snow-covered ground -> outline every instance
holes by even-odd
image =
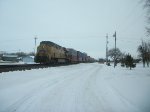
[[[0,61],[0,65],[13,65],[26,64],[37,64],[34,62],[22,62],[24,61],[16,62],[4,61]]]
[[[135,69],[131,70],[125,68],[117,67],[115,69],[111,66],[106,66],[102,64],[94,63],[90,64],[80,64],[67,66],[46,68],[42,69],[31,70],[25,71],[18,71],[6,73],[0,73],[0,112],[150,112],[150,68],[142,68],[142,65],[138,65]]]

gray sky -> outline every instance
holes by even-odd
[[[147,12],[143,9],[143,4],[139,2],[141,0],[0,0],[0,51],[17,52],[17,51],[30,52],[34,50],[34,38],[37,34],[38,39],[37,42],[37,46],[42,40],[52,41],[64,47],[73,48],[87,53],[95,58],[105,57],[105,51],[106,33],[108,33],[109,39],[109,49],[114,47],[114,39],[112,36],[116,29],[117,35],[117,45],[123,52],[130,53],[134,56],[138,55],[137,54],[137,47],[140,43],[143,38],[147,38],[145,32],[145,27],[146,21],[145,17]]]

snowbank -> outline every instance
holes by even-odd
[[[11,111],[21,112],[25,111],[26,112],[150,112],[150,100],[149,96],[150,92],[150,68],[142,68],[142,65],[138,65],[135,69],[131,70],[117,66],[115,69],[111,66],[107,66],[102,64],[93,63],[91,64],[80,64],[67,66],[46,68],[42,69],[31,70],[23,71],[17,71],[6,73],[0,73],[0,112],[13,112]]]

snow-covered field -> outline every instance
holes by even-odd
[[[59,67],[55,67],[25,71],[18,71],[6,73],[0,73],[0,112],[150,112],[150,68],[142,68],[142,65],[138,65],[135,69],[131,70],[125,68],[117,67],[115,69],[111,66],[106,66],[102,64],[94,63],[90,64],[82,64],[66,66]]]

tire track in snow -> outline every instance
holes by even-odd
[[[73,74],[77,74],[81,75],[80,73],[81,71],[72,71],[75,73],[70,73],[66,75],[66,74],[63,75],[58,78],[54,79],[50,84],[49,81],[50,80],[48,80],[40,85],[39,85],[34,89],[27,94],[25,94],[25,96],[20,99],[7,108],[4,112],[13,112],[19,110],[20,107],[23,106],[25,105],[23,104],[27,104],[27,101],[29,105],[30,104],[34,103],[34,100],[36,100],[36,97],[33,96],[37,96],[40,97],[40,94],[43,93],[43,92],[48,90],[48,91],[50,90],[51,91],[54,89],[52,88],[57,88],[57,86],[58,86],[65,82],[65,81],[73,79],[77,77],[77,76]],[[83,70],[82,71],[83,72],[87,70],[87,68]],[[28,107],[32,105],[30,105],[26,107],[26,108],[30,108]],[[25,108],[23,109],[27,110]],[[29,100],[30,102],[28,102]]]
[[[81,85],[83,85],[85,81],[83,80],[86,79],[88,76],[88,74],[86,74],[89,69],[93,69],[91,70],[94,71],[93,67],[89,67],[85,65],[85,66],[84,70],[82,67],[78,72],[74,73],[77,75],[70,74],[70,75],[72,78],[65,81],[61,84],[59,84],[54,88],[49,90],[48,88],[42,95],[39,94],[40,99],[38,98],[33,99],[33,100],[38,103],[31,104],[26,111],[31,112],[31,111],[35,111],[53,112],[72,112],[77,112],[83,110],[82,104],[83,104],[82,98],[83,94],[84,86]],[[40,104],[40,102],[48,102],[43,104],[45,105]],[[58,106],[55,106],[56,105]],[[37,108],[34,108],[35,107]],[[47,108],[48,107],[50,108]]]
[[[24,86],[28,87],[32,86],[32,89],[29,90],[24,94],[15,102],[2,112],[138,112],[138,110],[131,104],[122,97],[112,86],[108,82],[105,72],[106,69],[102,69],[102,65],[98,64],[81,64],[83,65],[70,66],[72,67],[57,68],[54,73],[56,72],[56,77],[50,78],[53,76],[47,76],[41,79],[37,79],[37,80],[27,84],[25,82]],[[23,88],[23,85],[19,86]],[[64,74],[65,71],[69,71],[65,73]],[[44,72],[47,73],[49,72]],[[117,106],[119,105],[120,107]]]
[[[95,81],[96,82],[97,75],[100,75],[98,74],[101,70],[102,65],[101,67],[101,65],[97,66],[96,66],[93,73],[91,74],[89,74],[89,76],[85,86],[86,88],[84,92],[85,94],[85,99],[84,97],[85,102],[89,102],[90,103],[85,103],[86,111],[84,112],[93,112],[91,111],[98,112],[106,112],[105,106],[103,106],[103,104],[104,100],[98,97],[96,93],[95,95],[95,89],[97,89],[96,85]],[[108,105],[107,109],[109,107]]]
[[[134,112],[141,112],[143,111],[139,109],[137,105],[136,105],[127,98],[120,93],[116,88],[111,85],[110,86],[115,94],[117,95],[120,100],[126,107],[126,108],[130,108],[132,111],[133,112],[134,109]]]
[[[82,102],[82,97],[81,97],[83,93],[84,86],[81,86],[84,84],[84,80],[88,75],[86,74],[88,70],[89,69],[91,69],[91,65],[90,68],[89,67],[84,70],[80,70],[76,76],[77,77],[73,77],[70,81],[70,79],[66,81],[60,85],[56,86],[58,87],[53,88],[52,92],[49,96],[46,94],[50,92],[45,92],[47,93],[43,96],[45,97],[40,100],[44,101],[42,100],[48,100],[49,99],[50,101],[48,105],[48,106],[46,104],[45,110],[44,108],[42,109],[40,108],[33,111],[37,111],[37,110],[41,109],[41,111],[48,112],[46,111],[51,112],[81,112],[79,111],[83,112],[82,106],[83,100]],[[32,110],[32,108],[32,107],[28,110],[28,111]],[[50,107],[50,108],[47,109],[46,107]],[[56,104],[57,106],[57,107],[55,106]],[[84,71],[84,75],[83,73]],[[48,96],[48,99],[47,98]]]
[[[88,84],[91,86],[91,92],[93,92],[93,93],[101,103],[101,106],[103,106],[104,110],[102,111],[107,112],[111,112],[109,111],[114,112],[140,112],[140,110],[138,110],[138,108],[127,100],[120,94],[119,94],[117,90],[115,89],[108,83],[106,79],[107,79],[105,75],[101,73],[105,73],[104,69],[101,71],[96,73],[98,74],[94,75],[93,80],[90,80],[94,82],[89,82],[92,84]],[[117,106],[119,105],[120,107]],[[108,77],[110,77],[109,75]]]

